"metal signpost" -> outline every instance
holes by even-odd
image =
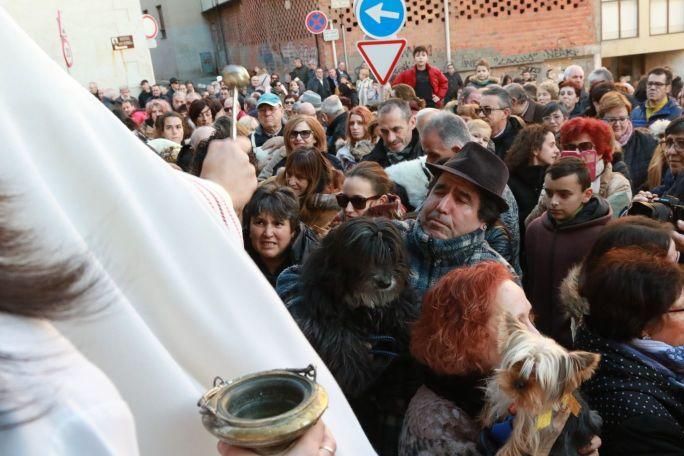
[[[361,55],[378,82],[383,86],[389,81],[406,46],[407,40],[395,36],[404,26],[407,14],[405,0],[356,0],[355,11],[358,23],[364,33],[372,39],[358,42],[357,47]]]

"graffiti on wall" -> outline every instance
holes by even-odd
[[[551,60],[571,58],[577,58],[580,54],[578,50],[571,48],[556,48],[509,56],[494,55],[486,57],[492,67],[523,66],[527,65],[534,68],[531,64]],[[465,53],[457,56],[457,67],[464,70],[469,69],[474,69],[477,62],[482,56]]]

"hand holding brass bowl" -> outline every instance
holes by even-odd
[[[328,406],[328,396],[324,389],[315,382],[316,374],[314,366],[310,365],[304,370],[272,370],[249,375],[226,382],[217,377],[214,382],[214,386],[198,402],[204,426],[213,435],[231,445],[249,448],[262,455],[273,455],[285,450],[308,429],[316,423]]]
[[[244,67],[237,65],[230,64],[225,67],[222,72],[222,79],[228,89],[241,88],[248,86],[250,82],[250,76],[248,72]]]

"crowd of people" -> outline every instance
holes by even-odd
[[[493,455],[504,442],[492,443],[492,429],[483,427],[480,418],[485,402],[483,387],[502,359],[498,328],[507,313],[530,331],[548,336],[568,350],[579,349],[603,356],[595,374],[581,387],[588,404],[603,420],[602,430],[574,450],[579,454],[684,454],[684,276],[678,264],[684,243],[677,220],[684,218],[684,92],[682,80],[665,67],[652,68],[634,85],[598,67],[585,76],[582,66],[568,65],[560,80],[537,81],[530,73],[495,78],[486,59],[478,60],[474,73],[463,77],[450,62],[443,72],[433,64],[425,46],[413,49],[414,66],[396,75],[386,88],[376,83],[364,65],[350,74],[343,62],[329,70],[295,58],[293,71],[283,76],[254,67],[249,86],[239,90],[237,107],[233,105],[233,92],[218,81],[203,88],[171,78],[168,88],[142,80],[138,98],[122,87],[117,95],[91,84],[89,88],[134,134],[177,171],[207,178],[210,147],[231,136],[233,118],[237,121],[234,146],[246,154],[258,185],[244,202],[233,201],[241,223],[244,248],[274,289],[339,383],[376,451],[381,455]],[[334,454],[334,440],[318,425],[303,440],[311,454]],[[219,445],[222,454],[247,454],[226,445]]]

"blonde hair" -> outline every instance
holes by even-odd
[[[487,136],[491,136],[492,130],[490,126],[484,121],[480,119],[473,119],[467,122],[467,127],[471,135],[475,131],[482,131],[487,132]]]
[[[539,84],[538,89],[544,90],[550,94],[552,100],[558,100],[559,92],[559,88],[558,84],[551,80],[545,80]]]

